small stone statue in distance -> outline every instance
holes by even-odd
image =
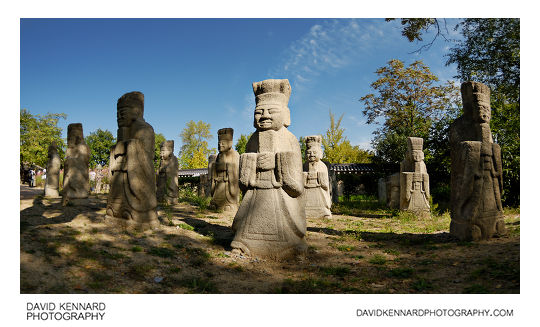
[[[490,96],[490,90],[486,85],[475,82],[464,82],[461,87],[464,114],[453,122],[450,129],[451,163],[451,218],[450,233],[462,240],[473,240],[488,239],[495,235],[506,234],[501,198],[502,188],[502,171],[501,150],[499,145],[494,143],[489,125],[491,117]]]
[[[235,214],[238,210],[239,190],[238,178],[239,174],[239,153],[232,148],[233,140],[233,128],[223,128],[218,131],[218,147],[219,153],[215,161],[211,166],[211,191],[212,197],[211,204],[214,208]]]
[[[306,136],[306,162],[304,165],[304,186],[305,210],[307,218],[331,218],[331,201],[329,187],[328,169],[325,164],[321,161],[322,155],[322,150],[321,146],[322,138],[320,135]]]
[[[62,203],[67,204],[68,199],[83,199],[88,198],[90,190],[89,177],[89,170],[90,148],[85,142],[83,134],[83,127],[81,123],[68,124],[67,147],[64,164],[64,170],[63,189],[62,194],[63,198]]]
[[[143,119],[144,109],[144,95],[140,92],[130,92],[119,98],[117,104],[117,112],[118,132],[117,143],[111,148],[109,173],[110,187],[107,205],[107,215],[116,218],[119,223],[134,224],[144,227],[150,227],[159,224],[156,209],[157,204],[155,175],[153,161],[154,156],[155,136],[153,128]]]
[[[50,197],[52,198],[59,197],[59,175],[61,167],[61,160],[58,153],[57,146],[54,141],[48,148],[48,161],[46,169],[46,181],[44,189],[44,193],[45,197]]]
[[[400,209],[412,212],[419,216],[429,216],[430,207],[429,202],[430,193],[429,188],[429,176],[424,162],[423,143],[423,139],[416,137],[408,137],[408,147],[405,159],[401,162],[400,169]]]
[[[306,228],[305,212],[301,197],[304,190],[301,153],[298,139],[287,128],[290,124],[290,112],[287,104],[292,90],[287,79],[271,79],[253,83],[256,105],[254,115],[254,125],[256,129],[247,143],[246,150],[240,157],[240,187],[244,196],[232,226],[235,233],[231,246],[235,252],[241,251],[249,255],[279,259],[304,254],[308,246],[305,240]]]
[[[174,154],[174,140],[168,140],[161,143],[160,148],[160,164],[157,179],[157,201],[172,205],[178,203],[178,168],[179,166],[177,157]]]

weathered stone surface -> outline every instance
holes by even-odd
[[[85,142],[83,134],[83,126],[79,123],[68,124],[67,147],[64,164],[64,175],[62,196],[64,205],[70,199],[83,199],[88,197],[90,189],[89,178],[89,170],[90,148]]]
[[[306,161],[304,165],[304,196],[306,218],[331,218],[331,200],[329,188],[329,179],[327,166],[321,161],[322,155],[322,150],[321,145],[322,139],[320,135],[306,136]]]
[[[387,205],[389,208],[396,209],[400,209],[400,176],[399,172],[391,175],[386,178]]]
[[[98,164],[98,165],[96,168],[95,188],[95,193],[99,193],[98,194],[103,192],[103,176],[104,178],[103,172],[103,168],[102,166]]]
[[[384,204],[388,203],[387,202],[386,180],[385,178],[384,178],[379,178],[378,181],[378,197],[379,203]]]
[[[233,128],[223,128],[218,131],[218,148],[219,152],[214,163],[212,163],[210,175],[211,177],[211,206],[216,209],[235,214],[238,210],[239,190],[239,153],[232,148],[233,142]]]
[[[167,140],[160,145],[160,164],[157,179],[157,198],[158,202],[162,202],[170,205],[178,203],[178,170],[179,166],[177,157],[174,154],[174,140]]]
[[[329,170],[329,175],[330,191],[331,199],[332,203],[337,203],[339,202],[338,191],[338,184],[337,175],[334,170]]]
[[[109,173],[110,187],[107,205],[107,215],[114,218],[118,218],[116,222],[129,225],[133,223],[144,228],[158,224],[156,209],[157,204],[155,175],[153,166],[155,134],[153,128],[143,119],[144,109],[144,95],[139,92],[131,92],[120,97],[117,104],[117,114],[118,130],[117,143],[111,148]]]
[[[254,115],[254,125],[256,129],[247,143],[246,152],[240,156],[240,187],[244,194],[242,202],[233,222],[234,238],[231,247],[251,255],[279,259],[305,253],[307,246],[305,239],[306,229],[305,213],[301,197],[304,190],[301,152],[297,138],[287,128],[290,124],[290,112],[287,106],[291,91],[289,81],[271,79],[253,83],[253,88],[256,99],[256,105]]]
[[[48,149],[48,161],[46,169],[47,170],[46,175],[47,173],[46,180],[44,190],[44,195],[47,197],[59,197],[59,175],[61,167],[61,160],[59,156],[56,143],[53,142]]]
[[[429,176],[424,162],[423,143],[423,139],[416,137],[408,137],[408,147],[405,158],[400,165],[400,209],[412,212],[417,215],[422,216],[429,215],[430,206],[429,205]]]
[[[463,240],[471,240],[488,239],[497,234],[505,234],[505,227],[501,200],[502,186],[502,167],[500,146],[493,141],[489,123],[491,118],[490,91],[488,87],[483,84],[475,82],[465,82],[461,87],[464,114],[453,122],[450,129],[451,163],[451,218],[450,233]]]

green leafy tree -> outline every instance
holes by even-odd
[[[63,113],[49,113],[45,115],[33,115],[26,109],[20,109],[20,161],[25,163],[38,165],[42,167],[46,167],[48,156],[48,147],[53,142],[57,143],[59,156],[62,160],[64,156],[65,141],[61,138],[62,130],[57,124],[60,118],[66,119],[67,115]]]
[[[210,124],[202,121],[195,122],[190,120],[180,134],[183,144],[179,153],[179,162],[181,167],[185,169],[192,168],[204,168],[208,166],[208,156],[215,153],[215,148],[209,148],[208,141],[214,137],[210,133]]]
[[[166,139],[164,135],[160,133],[156,133],[158,134],[155,134],[155,145],[154,164],[155,170],[157,170],[159,169],[160,159],[161,143],[165,141],[166,141]]]
[[[116,139],[111,132],[107,130],[98,129],[85,137],[85,141],[90,149],[90,162],[89,164],[92,169],[99,165],[104,166],[109,165],[110,155],[110,150],[112,146],[116,143]]]
[[[344,115],[343,113],[336,122],[334,114],[330,110],[329,114],[330,118],[330,127],[322,137],[323,155],[323,160],[333,163],[361,163],[370,162],[371,158],[371,154],[367,151],[362,149],[358,146],[352,146],[344,135],[345,129],[340,126]]]
[[[492,120],[491,127],[494,139],[501,146],[503,171],[503,204],[514,206],[519,205],[520,193],[520,130],[519,126],[520,116],[520,20],[516,18],[469,18],[462,20],[453,28],[462,35],[462,39],[455,42],[446,55],[447,65],[457,64],[458,77],[462,82],[469,81],[482,82],[490,87],[491,91]],[[425,18],[417,19],[401,19],[401,23],[404,27],[402,34],[408,38],[411,42],[415,40],[421,41],[422,34],[432,28],[438,29],[435,37],[441,35],[446,38],[447,33],[439,28],[444,23],[441,19]]]
[[[387,65],[378,69],[376,73],[380,78],[370,85],[375,92],[368,94],[359,99],[365,104],[362,113],[367,117],[367,123],[382,125],[374,133],[373,145],[380,160],[390,163],[397,163],[403,159],[406,149],[406,137],[411,136],[427,138],[432,124],[441,118],[447,110],[452,110],[457,105],[456,101],[457,87],[450,82],[441,85],[438,79],[422,61],[415,61],[406,68],[402,61],[395,59],[389,61]]]
[[[245,153],[246,149],[247,143],[252,134],[253,133],[251,133],[247,135],[241,134],[235,146],[236,151],[240,154],[241,154]]]

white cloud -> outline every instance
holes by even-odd
[[[359,58],[363,52],[372,51],[376,44],[375,40],[379,40],[384,36],[390,34],[396,34],[400,37],[399,33],[385,33],[385,29],[395,29],[393,25],[378,21],[370,21],[359,23],[359,20],[351,19],[334,19],[312,26],[304,36],[292,43],[282,55],[283,58],[279,65],[270,71],[269,76],[290,76],[295,78],[294,85],[298,89],[313,80],[322,73],[345,68],[358,62]]]

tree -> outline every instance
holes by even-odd
[[[158,134],[155,134],[155,138],[154,165],[155,170],[158,170],[159,168],[160,161],[161,143],[165,141],[166,141],[166,139],[164,135],[160,133],[156,133]]]
[[[407,67],[400,60],[394,59],[389,61],[387,65],[378,69],[375,73],[381,77],[370,85],[376,92],[365,95],[359,100],[364,102],[363,114],[367,117],[367,123],[382,125],[374,132],[375,136],[372,142],[378,157],[389,163],[396,163],[402,160],[405,154],[406,146],[405,140],[409,136],[427,138],[432,124],[441,118],[446,111],[455,108],[458,91],[457,87],[450,82],[441,85],[438,79],[422,61],[415,61]]]
[[[209,149],[208,146],[208,141],[213,137],[210,133],[210,124],[202,121],[195,122],[190,120],[180,134],[183,144],[179,153],[179,162],[181,167],[185,169],[192,168],[204,168],[208,166],[208,156],[215,153],[215,148]]]
[[[48,146],[54,142],[57,144],[59,156],[62,160],[64,156],[65,141],[61,138],[62,129],[56,125],[60,118],[66,119],[67,115],[63,113],[49,113],[46,115],[33,115],[26,109],[20,109],[20,161],[34,165],[38,165],[45,168],[48,160]]]
[[[85,137],[85,141],[90,149],[90,161],[89,166],[93,169],[98,165],[105,166],[109,164],[110,154],[110,150],[112,146],[116,143],[116,139],[111,132],[107,130],[98,129]]]
[[[520,139],[519,135],[520,107],[520,20],[515,18],[492,18],[486,19],[471,18],[461,20],[454,29],[462,34],[463,39],[456,42],[446,55],[447,65],[456,64],[458,73],[457,77],[463,82],[471,80],[481,82],[489,86],[491,90],[491,98],[492,116],[491,127],[494,139],[501,146],[503,171],[503,201],[505,205],[519,205],[520,193]],[[431,18],[429,19],[402,19],[401,22],[404,27],[403,33],[410,41],[421,40],[422,33],[432,27],[440,25],[440,20]]]
[[[247,135],[241,134],[235,146],[236,151],[240,154],[241,154],[245,153],[246,149],[247,143],[252,134],[251,132],[249,135]]]
[[[322,137],[322,144],[324,151],[323,160],[333,163],[361,163],[370,162],[371,154],[367,151],[362,149],[358,146],[352,146],[344,135],[345,129],[340,127],[344,114],[342,114],[336,123],[334,114],[329,110],[330,122],[330,127]]]

